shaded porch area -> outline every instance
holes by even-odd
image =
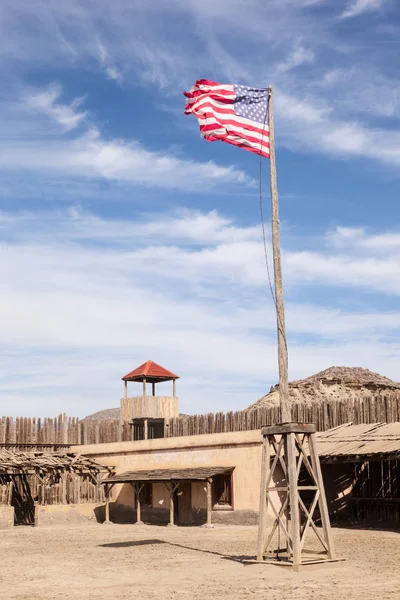
[[[114,475],[102,481],[105,488],[106,504],[105,511],[106,521],[110,521],[110,501],[112,488],[117,484],[128,484],[133,492],[136,509],[136,524],[142,524],[142,506],[146,501],[146,496],[152,496],[153,484],[161,484],[165,488],[168,500],[169,518],[168,526],[193,524],[192,512],[194,508],[193,503],[193,497],[192,484],[197,484],[196,492],[204,495],[204,504],[206,508],[206,519],[203,527],[212,527],[212,516],[213,506],[226,500],[233,503],[229,494],[234,467],[200,467],[198,468],[150,470],[146,471],[130,471]],[[149,502],[153,508],[152,498]]]

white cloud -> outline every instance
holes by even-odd
[[[292,51],[286,60],[281,63],[277,65],[276,72],[278,75],[281,74],[286,73],[302,65],[313,63],[315,58],[315,55],[313,51],[305,47],[301,43],[297,43]]]
[[[289,278],[299,283],[308,284],[337,286],[337,285],[355,288],[359,287],[370,291],[400,295],[400,281],[399,256],[373,257],[357,257],[345,255],[329,256],[305,251],[287,255],[285,263]]]
[[[354,0],[348,4],[348,5],[341,15],[341,19],[356,17],[366,12],[374,12],[380,10],[384,4],[388,0]]]
[[[122,80],[122,75],[118,70],[117,68],[109,66],[110,67],[106,67],[106,74],[108,78],[109,79],[114,80],[121,84]]]
[[[145,186],[171,189],[196,190],[202,185],[210,187],[225,183],[252,185],[252,181],[245,173],[232,166],[225,167],[217,165],[212,161],[200,162],[183,159],[164,151],[157,152],[146,149],[140,143],[121,140],[107,140],[102,138],[98,130],[94,129],[87,134],[73,140],[41,141],[15,140],[0,148],[0,169],[39,172],[48,175],[57,175],[102,178],[116,181],[129,182]]]
[[[356,119],[352,121],[342,120],[334,107],[321,100],[316,104],[315,100],[311,97],[304,99],[288,95],[277,90],[277,106],[282,113],[283,118],[278,111],[277,116],[281,138],[277,134],[276,139],[284,145],[288,146],[297,151],[309,152],[322,151],[326,154],[344,157],[367,157],[392,166],[397,166],[400,162],[400,129],[377,127],[372,128]]]
[[[63,410],[81,415],[118,403],[121,392],[120,378],[124,372],[147,359],[153,359],[180,374],[181,411],[192,412],[245,407],[262,394],[277,379],[275,317],[266,282],[259,227],[243,227],[214,211],[207,213],[187,210],[132,219],[105,219],[73,207],[66,211],[1,215],[0,224],[4,240],[1,300],[1,337],[5,351],[3,380],[0,389],[15,404],[1,412],[52,413]],[[358,289],[357,298],[368,305],[363,289],[392,295],[400,294],[400,282],[397,274],[397,288],[389,284],[399,271],[391,253],[384,255],[365,248],[366,255],[351,254],[349,246],[312,253],[284,248],[284,261],[291,378],[298,378],[335,364],[360,365],[398,379],[400,311],[365,308],[359,311],[336,307],[330,290],[339,285],[346,287],[346,300],[352,298],[350,289]],[[319,293],[326,287],[328,304],[301,302],[301,288],[306,279]],[[21,383],[19,365],[24,364],[24,379]],[[350,242],[354,236],[343,235]]]
[[[328,233],[327,238],[332,244],[341,247],[350,247],[354,252],[354,249],[365,250],[372,250],[376,252],[390,252],[400,250],[400,233],[396,232],[388,232],[377,234],[368,234],[365,228],[351,228],[338,226],[335,230]]]
[[[45,115],[61,125],[64,130],[68,131],[77,128],[87,116],[87,111],[79,112],[76,110],[83,102],[85,98],[75,98],[71,104],[62,104],[57,102],[62,95],[62,88],[58,83],[53,83],[44,89],[30,94],[26,94],[23,100],[23,106],[28,111]]]
[[[371,31],[355,36],[339,27],[337,20],[332,19],[333,9],[319,10],[313,6],[327,4],[321,0],[272,0],[267,4],[261,0],[233,0],[227,12],[225,0],[204,1],[162,0],[156,3],[122,2],[112,6],[105,0],[48,4],[40,0],[16,0],[4,15],[0,25],[0,36],[6,41],[0,49],[3,71],[12,70],[17,63],[22,74],[33,63],[51,67],[56,66],[100,68],[106,77],[121,83],[122,76],[126,88],[133,82],[150,86],[160,103],[178,102],[176,92],[190,85],[200,74],[226,80],[236,78],[253,85],[265,85],[274,73],[273,83],[282,96],[277,96],[277,142],[297,151],[318,152],[341,157],[367,157],[396,167],[399,162],[400,130],[390,122],[390,129],[375,117],[397,117],[399,110],[398,77],[392,70],[383,68],[395,62],[398,34],[386,30],[385,44],[377,45]],[[358,0],[349,4],[344,14],[356,14],[383,6],[382,0]],[[300,78],[294,67],[307,64],[307,69]],[[230,32],[228,36],[221,35],[221,29]],[[304,136],[304,121],[308,126]],[[339,84],[340,94],[334,90]]]
[[[214,161],[202,162],[182,158],[170,149],[157,151],[146,149],[138,140],[106,139],[97,127],[89,122],[85,111],[76,111],[84,100],[77,97],[70,105],[57,102],[63,93],[59,84],[53,84],[43,90],[24,95],[23,102],[15,104],[8,102],[3,103],[4,110],[0,118],[4,133],[0,145],[0,169],[4,172],[11,171],[38,173],[47,177],[98,178],[158,188],[194,190],[229,184],[253,185],[253,180],[242,171],[232,166],[219,166]],[[50,129],[49,122],[62,127],[62,133]],[[84,123],[79,132],[73,131]],[[69,136],[62,134],[72,132]],[[41,121],[37,115],[43,116]]]
[[[360,239],[363,239],[365,234],[365,229],[360,227],[346,227],[338,226],[332,231],[328,232],[327,237],[328,241],[334,245],[340,247],[356,244]]]

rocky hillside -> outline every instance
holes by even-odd
[[[339,400],[345,397],[369,395],[382,395],[392,392],[400,391],[400,383],[394,382],[388,378],[360,367],[332,367],[304,379],[288,383],[291,402],[310,403],[325,400]],[[279,385],[272,387],[269,393],[247,408],[251,409],[274,405],[279,403]]]

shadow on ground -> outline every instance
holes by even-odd
[[[100,547],[107,548],[122,548],[163,544],[204,554],[210,554],[218,556],[224,560],[228,560],[245,564],[250,560],[254,560],[255,556],[254,555],[250,556],[229,556],[219,552],[197,548],[181,544],[174,543],[158,539],[150,539],[146,540],[138,540],[101,544]]]

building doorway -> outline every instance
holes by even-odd
[[[182,481],[179,486],[174,495],[174,503],[175,513],[174,517],[176,525],[190,525],[192,522],[192,504],[191,491],[192,485],[190,481]]]

